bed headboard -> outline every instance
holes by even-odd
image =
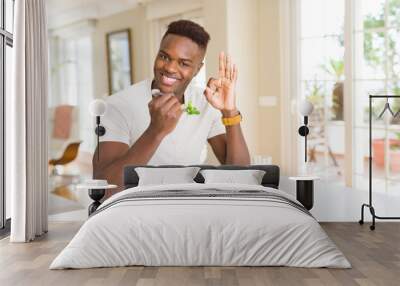
[[[248,166],[228,165],[221,165],[217,166],[207,165],[189,165],[199,167],[203,170],[204,169],[210,169],[233,170],[246,170],[251,169],[262,170],[267,171],[262,180],[262,185],[267,187],[278,188],[279,184],[279,175],[280,177],[279,167],[276,165],[252,165]],[[163,165],[159,166],[147,165],[132,165],[124,167],[124,187],[125,189],[138,186],[139,177],[134,169],[137,167],[142,167],[155,168],[159,167],[166,168],[173,168],[186,167],[182,165]],[[200,173],[198,173],[194,180],[198,183],[204,183],[204,179]]]

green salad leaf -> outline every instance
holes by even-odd
[[[188,115],[199,115],[200,113],[200,111],[194,106],[193,105],[191,101],[189,101],[187,106],[185,107],[184,111],[187,112]]]

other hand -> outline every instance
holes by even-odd
[[[204,92],[208,102],[215,108],[223,112],[229,112],[236,111],[236,84],[237,80],[238,70],[236,65],[232,63],[231,57],[223,52],[221,52],[219,56],[219,78],[210,78],[208,81],[207,86]]]

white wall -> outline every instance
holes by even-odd
[[[258,10],[260,5],[258,0],[227,0],[227,37],[228,43],[227,48],[227,52],[232,55],[239,68],[237,87],[237,104],[244,118],[242,125],[245,137],[251,154],[259,154],[259,145],[260,139],[259,124],[260,126],[258,100],[259,92],[259,67],[261,64],[259,56],[259,31],[260,31]]]
[[[281,119],[281,91],[280,87],[281,77],[280,57],[281,59],[280,34],[280,21],[279,0],[259,0],[258,11],[259,26],[258,35],[259,40],[258,59],[258,96],[266,96],[274,99],[276,103],[269,106],[259,106],[258,131],[260,135],[259,140],[259,150],[260,154],[271,156],[273,164],[281,165]]]

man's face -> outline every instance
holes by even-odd
[[[197,73],[200,70],[204,56],[205,51],[198,46],[197,44],[188,38],[172,34],[168,34],[161,42],[159,51],[156,57],[154,65],[154,72],[155,86],[163,93],[174,93],[175,95],[179,95],[183,94],[186,88],[192,79]]]

